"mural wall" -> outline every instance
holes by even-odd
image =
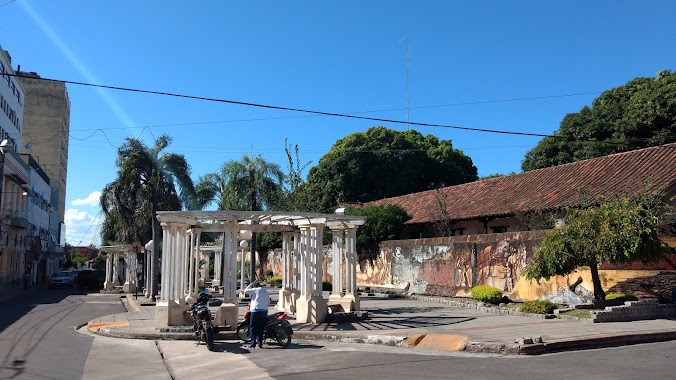
[[[492,234],[469,235],[435,238],[388,241],[380,244],[380,254],[375,260],[361,262],[357,269],[357,284],[363,286],[382,286],[407,288],[409,293],[467,297],[471,296],[471,288],[478,285],[488,285],[500,289],[513,300],[520,301],[547,297],[555,301],[554,297],[568,291],[572,297],[589,297],[593,288],[589,269],[581,268],[567,276],[560,276],[538,282],[527,280],[521,277],[524,268],[529,265],[546,231],[523,231]],[[622,266],[603,265],[600,272],[603,288],[608,289],[636,277],[654,276],[665,270],[676,270],[676,255],[670,255],[659,263],[647,266],[636,263]],[[324,248],[324,281],[332,281],[332,254],[330,245]],[[278,274],[282,272],[281,251],[269,252],[268,267]]]
[[[356,275],[361,285],[374,285],[383,284],[399,287],[408,287],[409,292],[450,296],[469,296],[472,287],[479,285],[490,285],[509,293],[516,287],[522,271],[528,264],[545,231],[530,231],[495,234],[472,235],[382,242],[380,258],[373,262],[361,263],[361,272]]]

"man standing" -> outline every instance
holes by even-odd
[[[269,306],[270,299],[267,291],[265,288],[261,287],[258,281],[254,281],[245,288],[244,293],[251,294],[249,330],[251,341],[251,349],[255,348],[258,343],[258,347],[262,348],[264,333],[264,328]]]

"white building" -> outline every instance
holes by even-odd
[[[49,275],[59,270],[59,256],[50,253],[50,249],[56,242],[54,232],[52,228],[52,218],[58,219],[56,215],[56,207],[58,200],[51,196],[54,190],[50,185],[50,178],[33,157],[28,154],[20,154],[24,161],[28,163],[29,168],[30,186],[27,196],[27,205],[26,212],[29,226],[26,231],[26,267],[31,266],[33,282],[43,282]]]
[[[25,91],[18,79],[5,74],[14,74],[11,64],[11,57],[0,45],[0,141],[5,142],[0,153],[0,272],[0,286],[18,285],[23,274],[27,270],[25,258],[25,250],[26,242],[25,233],[28,223],[26,212],[26,196],[29,189],[29,181],[28,166],[17,153],[17,148],[21,143]]]

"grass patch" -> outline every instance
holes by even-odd
[[[566,312],[561,312],[558,314],[564,316],[573,317],[591,319],[591,312],[590,310],[582,309],[575,309],[574,310],[564,311]]]

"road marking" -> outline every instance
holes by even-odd
[[[102,322],[98,323],[89,323],[87,327],[90,332],[96,333],[99,329],[103,327],[118,326],[129,326],[129,322]]]

